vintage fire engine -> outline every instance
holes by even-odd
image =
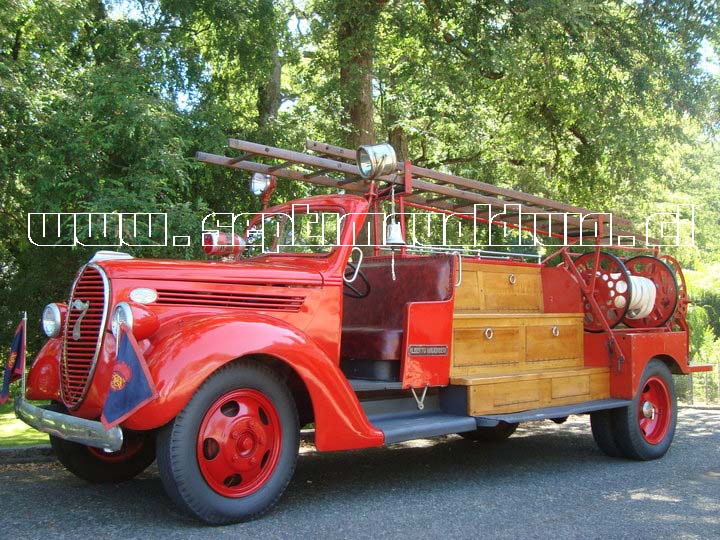
[[[334,189],[341,194],[315,196],[267,209],[239,235],[208,231],[206,251],[220,258],[201,262],[141,259],[102,251],[79,270],[66,303],[49,304],[42,317],[48,339],[27,375],[25,397],[16,400],[16,415],[49,436],[58,459],[69,471],[93,483],[130,480],[157,459],[160,476],[169,496],[183,509],[208,523],[219,524],[251,519],[268,510],[280,497],[294,472],[302,426],[313,424],[317,451],[358,449],[454,433],[476,441],[498,441],[509,437],[520,423],[589,413],[594,440],[607,455],[648,461],[665,455],[674,436],[677,411],[672,375],[710,369],[688,364],[687,294],[681,268],[671,256],[626,247],[613,256],[603,240],[608,234],[606,215],[532,195],[396,161],[390,145],[362,146],[357,152],[309,140],[303,153],[231,139],[235,157],[198,153],[198,160],[251,172],[253,192],[267,200],[276,178],[310,182]],[[506,226],[524,229],[532,222],[536,232],[567,239],[544,257],[506,251],[415,249],[405,238],[409,208],[483,221],[469,209],[487,204]],[[120,325],[132,332],[158,395],[109,431],[98,421],[109,391]],[[316,227],[320,215],[328,216],[336,236],[331,243],[313,243],[312,234],[295,244],[277,240]],[[386,224],[376,216],[389,201],[401,207]],[[615,229],[633,237],[632,223],[615,219]],[[573,243],[595,237],[595,246],[581,249]],[[52,400],[51,407],[37,407],[28,400]],[[561,225],[551,216],[564,213]]]

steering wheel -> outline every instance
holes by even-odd
[[[367,297],[369,295],[371,287],[367,278],[361,270],[359,270],[355,263],[349,261],[343,276],[343,284],[346,289],[343,290],[343,295],[353,298],[360,299]],[[362,283],[360,288],[355,287],[353,284],[359,276]],[[355,276],[349,282],[348,279],[353,276]],[[348,269],[352,271],[349,275],[348,273]]]

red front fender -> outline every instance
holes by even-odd
[[[26,384],[26,398],[32,400],[60,400],[60,360],[62,345],[62,338],[51,338],[45,344],[37,355],[28,373]]]
[[[253,354],[267,354],[284,361],[295,370],[307,386],[315,412],[316,445],[319,450],[340,450],[383,445],[383,434],[369,423],[354,392],[338,367],[315,343],[297,329],[279,320],[254,313],[232,316],[226,315],[209,318],[205,316],[183,320],[177,332],[166,335],[156,341],[145,352],[150,372],[158,391],[158,398],[141,409],[123,424],[127,428],[141,430],[157,428],[172,420],[185,406],[199,386],[216,370],[227,363],[241,357]]]

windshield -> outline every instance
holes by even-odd
[[[271,254],[301,254],[328,255],[339,245],[342,220],[342,213],[336,210],[313,210],[293,208],[292,213],[281,213],[263,214],[260,220],[256,222],[246,230],[245,237],[248,246],[243,254],[247,257],[254,257]]]

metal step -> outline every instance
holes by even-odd
[[[397,443],[414,439],[435,437],[450,434],[476,430],[476,421],[473,417],[453,415],[436,411],[431,411],[426,413],[381,414],[368,417],[371,423],[385,434],[385,444]]]
[[[475,418],[479,427],[491,427],[496,425],[501,421],[510,423],[536,421],[555,418],[563,418],[571,415],[587,413],[602,410],[612,409],[626,406],[630,404],[631,400],[616,399],[607,399],[584,402],[584,403],[544,408],[512,413],[479,416]]]

